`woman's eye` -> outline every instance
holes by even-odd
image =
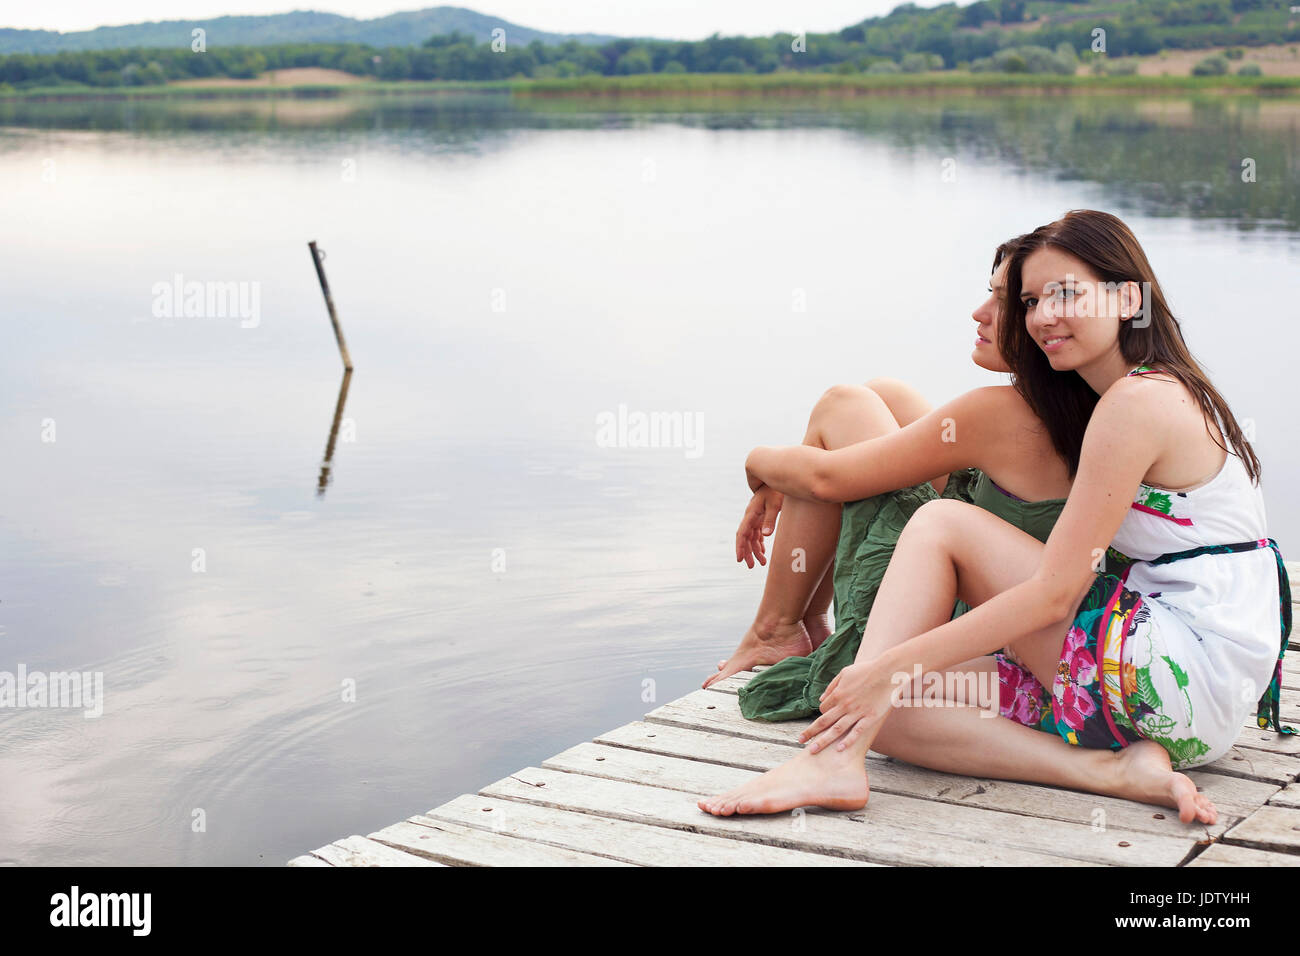
[[[1031,297],[1024,300],[1024,303],[1027,308],[1033,308],[1037,305],[1038,301],[1036,298]]]

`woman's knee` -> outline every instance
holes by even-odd
[[[865,385],[842,383],[830,386],[820,397],[814,407],[814,413],[820,410],[824,413],[839,410],[847,407],[868,407],[883,404],[882,400],[872,389]]]
[[[831,448],[880,436],[897,429],[897,424],[887,404],[872,390],[862,385],[838,384],[827,389],[818,400],[810,415],[808,437],[824,447]]]
[[[878,377],[865,382],[865,386],[881,398],[900,427],[904,427],[927,414],[932,409],[923,394],[908,384],[896,378]]]
[[[910,387],[898,379],[886,377],[876,377],[865,382],[861,387],[871,390],[888,403],[889,397],[894,395],[911,391]]]
[[[956,499],[939,498],[925,502],[908,520],[903,530],[903,535],[935,537],[946,539],[965,533],[971,533],[971,524],[979,510],[978,506]]]

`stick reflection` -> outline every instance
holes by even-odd
[[[332,460],[352,375],[351,369],[345,371],[340,386],[337,402],[317,485],[317,497],[323,497],[331,479],[331,470]]]

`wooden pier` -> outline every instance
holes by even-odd
[[[696,808],[698,796],[721,792],[787,760],[798,749],[797,733],[811,721],[747,722],[739,712],[736,690],[754,674],[747,672],[659,707],[637,720],[471,793],[366,836],[352,835],[289,861],[289,866],[854,865],[1001,865],[1300,866],[1300,738],[1246,726],[1228,755],[1189,774],[1220,809],[1216,825],[1182,824],[1173,810],[1050,787],[942,774],[871,753],[867,762],[872,794],[867,808],[852,813],[806,809],[778,815],[714,818]],[[1288,654],[1284,667],[1282,718],[1300,727],[1300,654]]]

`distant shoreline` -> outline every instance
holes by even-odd
[[[1282,96],[1300,95],[1300,76],[1119,76],[973,73],[953,70],[941,73],[887,74],[770,73],[766,74],[649,74],[630,76],[586,76],[562,79],[520,79],[504,81],[416,81],[235,85],[224,83],[101,88],[71,85],[0,91],[0,101],[17,99],[92,100],[265,98],[270,97],[333,97],[358,94],[505,93],[524,99],[600,99],[723,96],[758,96],[766,98],[848,97],[915,93],[1095,93],[1121,95],[1176,93]]]

